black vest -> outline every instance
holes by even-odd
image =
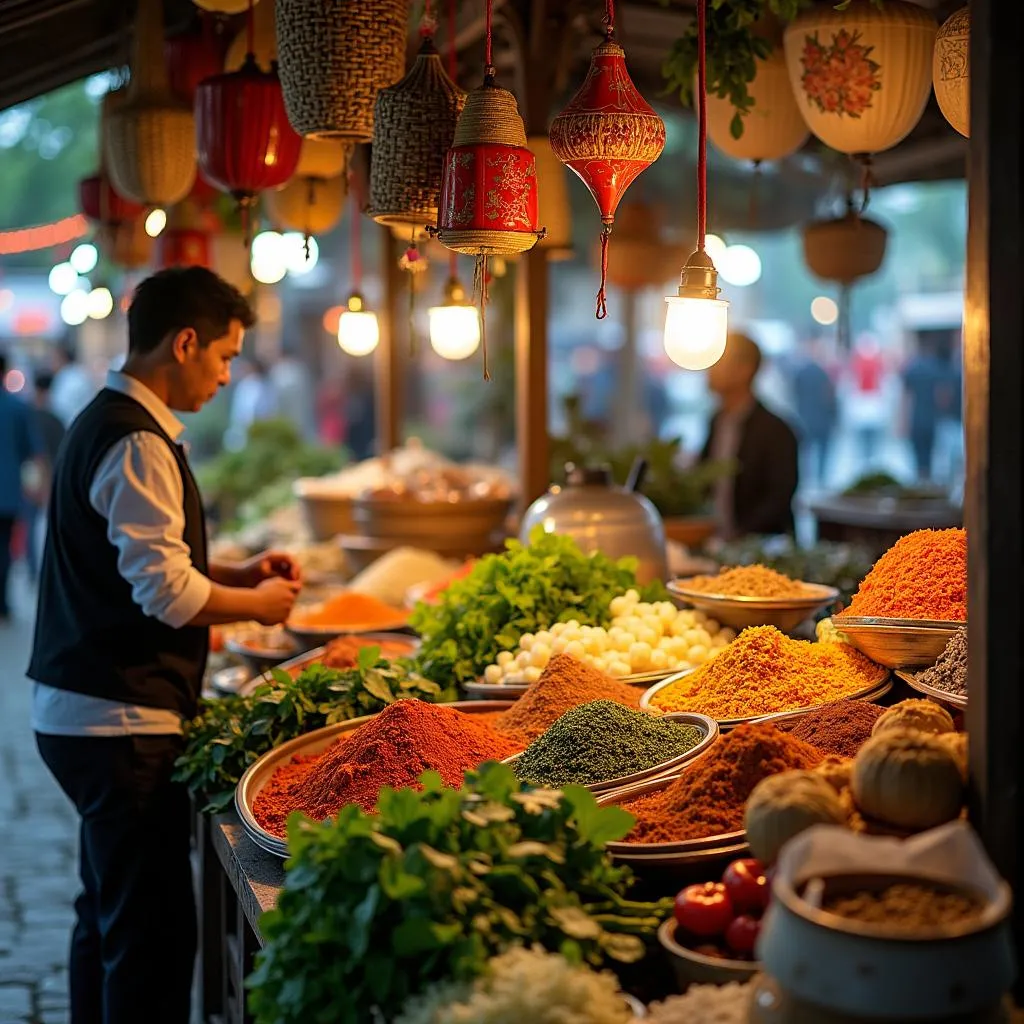
[[[32,654],[28,676],[52,687],[125,703],[176,711],[189,718],[195,713],[208,651],[208,628],[187,626],[177,630],[144,613],[134,601],[130,584],[119,574],[117,549],[107,537],[108,522],[91,507],[88,494],[98,466],[114,444],[133,432],[148,431],[166,441],[178,462],[184,486],[184,540],[197,570],[208,571],[205,526],[200,494],[183,451],[137,400],[105,388],[74,422],[64,440],[55,465]]]

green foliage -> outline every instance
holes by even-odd
[[[412,625],[423,638],[415,663],[425,676],[436,681],[463,683],[478,678],[500,651],[515,649],[522,634],[548,628],[557,621],[577,620],[582,624],[607,626],[610,622],[608,606],[612,598],[631,588],[639,589],[644,600],[660,600],[667,596],[660,582],[641,589],[637,586],[635,558],[613,561],[602,554],[586,555],[571,538],[547,533],[535,527],[527,546],[516,540],[506,540],[506,552],[483,557],[466,577],[445,589],[437,605],[417,604],[412,616]]]
[[[247,983],[256,1024],[358,1024],[375,1019],[392,1020],[409,997],[445,980],[469,980],[483,974],[491,957],[513,946],[537,943],[578,963],[633,962],[644,956],[645,944],[670,909],[670,900],[641,904],[624,899],[632,878],[629,868],[614,866],[603,849],[606,842],[622,838],[632,826],[633,816],[617,807],[599,808],[593,795],[582,787],[569,787],[563,792],[524,789],[508,767],[492,762],[467,775],[463,790],[445,788],[435,771],[420,776],[424,791],[383,789],[375,816],[348,804],[333,821],[315,824],[296,813],[290,821],[286,884],[277,907],[260,920],[266,944]]]
[[[360,650],[356,669],[332,669],[315,662],[295,678],[279,668],[271,673],[271,680],[256,687],[251,694],[201,702],[200,714],[186,726],[186,749],[176,765],[175,780],[187,783],[191,791],[206,800],[205,810],[218,813],[231,803],[237,783],[248,767],[266,752],[299,735],[339,722],[373,714],[401,698],[417,698],[430,702],[444,702],[458,699],[454,690],[414,675],[405,662],[380,660],[380,647],[367,647]]]

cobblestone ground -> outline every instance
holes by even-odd
[[[72,807],[49,776],[37,753],[29,722],[31,685],[24,676],[31,640],[33,595],[19,574],[13,582],[14,619],[0,628],[0,1024],[63,1024],[67,1019],[67,979],[65,963],[73,915],[72,901],[77,891],[76,828]]]

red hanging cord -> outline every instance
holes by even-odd
[[[604,21],[606,29],[606,37],[611,38],[614,33],[614,23],[615,17],[614,0],[606,0],[606,11]]]
[[[493,64],[493,0],[487,0],[486,5],[486,32],[485,55],[485,74],[493,75],[494,71]]]
[[[703,251],[705,247],[707,194],[706,173],[707,123],[706,106],[706,0],[698,0],[697,9],[698,53],[698,147],[697,170],[697,249]]]
[[[610,223],[603,228],[601,235],[601,275],[599,288],[596,301],[596,318],[600,320],[607,317],[606,289],[610,235],[612,229]]]
[[[419,34],[421,38],[432,38],[436,32],[437,26],[437,20],[433,13],[433,9],[432,0],[425,0],[419,27]]]
[[[448,72],[450,78],[454,84],[457,78],[457,58],[456,35],[457,13],[457,0],[448,0],[447,18],[448,32]],[[450,250],[449,261],[449,267],[450,277],[455,278],[457,273],[457,254],[455,250]]]
[[[247,55],[255,56],[255,41],[254,10],[255,0],[249,0],[248,6],[246,27],[247,37]]]

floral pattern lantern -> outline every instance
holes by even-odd
[[[607,317],[605,289],[606,285],[608,245],[617,206],[629,185],[662,154],[665,143],[665,127],[662,120],[642,97],[629,76],[622,47],[614,41],[614,11],[610,0],[606,8],[607,37],[593,52],[589,71],[581,87],[567,106],[552,122],[549,135],[554,154],[575,172],[588,188],[596,201],[604,227],[601,236],[601,281],[597,297],[597,319]]]
[[[970,11],[967,6],[952,15],[940,28],[935,41],[932,69],[933,85],[939,107],[948,122],[957,132],[968,138],[970,134]]]
[[[866,0],[856,0],[852,8],[839,11],[830,6],[819,6],[798,16],[785,30],[784,45],[790,80],[799,108],[811,132],[826,145],[841,152],[862,157],[892,148],[905,138],[919,121],[930,95],[932,54],[937,25],[929,11],[906,0],[886,0],[881,9]]]

